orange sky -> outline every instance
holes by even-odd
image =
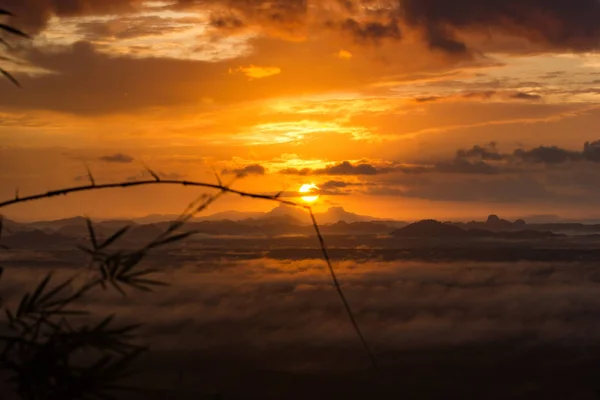
[[[14,46],[5,53],[15,61],[0,61],[0,67],[13,71],[24,87],[18,90],[5,80],[0,82],[0,199],[12,198],[17,188],[22,195],[85,183],[85,162],[89,165],[99,183],[141,179],[145,163],[164,177],[215,182],[214,170],[228,178],[244,170],[248,175],[234,184],[237,188],[261,192],[296,190],[304,183],[315,183],[323,189],[317,208],[341,205],[352,211],[380,217],[409,218],[482,218],[493,212],[507,217],[557,213],[563,216],[599,216],[600,187],[597,183],[600,155],[598,126],[600,121],[600,56],[594,51],[600,38],[600,4],[591,0],[549,0],[543,10],[532,0],[455,0],[451,8],[443,0],[279,0],[175,1],[9,0],[5,6],[18,15],[8,21],[33,35],[30,41],[6,37]],[[85,214],[95,217],[117,217],[179,212],[199,191],[190,189],[150,188],[71,196],[2,210],[11,219],[46,219]],[[230,197],[215,205],[213,209],[267,210],[273,204]]]

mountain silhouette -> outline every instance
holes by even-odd
[[[294,220],[281,219],[282,222],[294,222],[308,225],[313,223],[309,213],[304,209],[284,204],[281,204],[269,211],[264,213],[251,212],[229,211],[222,212],[199,218],[197,220],[207,221],[224,220],[228,220],[246,222],[254,222],[267,219],[276,222],[278,217],[292,217]],[[354,213],[346,211],[342,206],[331,207],[325,212],[319,213],[315,213],[315,218],[319,224],[333,224],[341,221],[349,223],[380,220],[378,218]]]
[[[392,236],[401,237],[436,238],[492,238],[515,239],[530,239],[556,237],[561,235],[548,231],[525,230],[509,231],[495,231],[483,229],[465,229],[450,223],[443,223],[432,219],[419,221],[396,230],[391,233]],[[498,226],[498,224],[505,224],[500,220],[492,219],[491,226]]]

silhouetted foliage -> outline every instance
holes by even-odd
[[[24,38],[30,38],[27,34],[16,28],[8,24],[0,22],[0,34],[3,33],[13,36],[16,36]],[[1,74],[15,85],[20,87],[18,80],[8,71],[0,67],[0,74]],[[0,8],[0,17],[13,17],[13,14],[7,10]],[[11,46],[9,42],[0,35],[0,45],[6,48],[10,48]],[[10,61],[10,58],[0,55],[0,60]]]

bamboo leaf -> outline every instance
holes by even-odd
[[[26,38],[30,38],[30,36],[23,32],[11,26],[4,24],[0,23],[0,30],[3,30],[10,33],[14,35],[20,36]]]
[[[129,230],[130,226],[129,225],[120,229],[103,242],[98,248],[103,249],[109,246],[113,243]]]
[[[96,184],[95,180],[89,167],[86,162],[85,166],[87,171],[88,177],[92,186],[95,186]]]
[[[96,249],[97,251],[98,247],[97,241],[96,237],[91,220],[88,218],[86,218],[86,223],[90,237],[91,242],[95,251]]]
[[[49,291],[40,298],[40,303],[45,304],[57,294],[67,287],[72,283],[73,279],[71,278],[53,288],[53,289]]]
[[[30,294],[26,293],[22,299],[17,310],[16,317],[19,318],[27,311],[28,307]]]
[[[46,275],[46,276],[38,286],[34,292],[33,293],[29,301],[30,302],[30,306],[35,308],[38,299],[48,284],[51,279],[52,275],[52,271]],[[40,310],[35,310],[38,311]]]
[[[0,74],[1,74],[9,80],[16,86],[20,88],[21,86],[14,76],[7,71],[2,68],[0,68]],[[17,190],[16,198],[18,198],[18,192]]]
[[[7,48],[7,49],[11,49],[12,47],[5,39],[1,38],[0,39],[0,44],[1,44]],[[1,59],[9,61],[10,59],[6,57],[1,57]]]

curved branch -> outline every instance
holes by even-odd
[[[179,180],[147,180],[101,184],[93,184],[68,188],[46,192],[28,196],[16,197],[13,199],[0,202],[0,209],[11,205],[64,195],[74,193],[116,188],[125,188],[138,186],[159,185],[173,185],[208,188],[239,195],[244,197],[276,201],[280,203],[302,208],[309,209],[309,206],[282,199],[276,195],[257,194],[238,190],[219,184],[212,184],[203,182]]]

